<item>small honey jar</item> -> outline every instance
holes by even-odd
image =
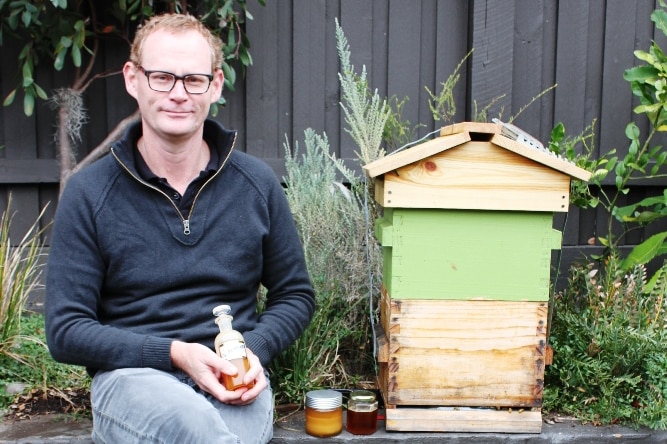
[[[377,428],[378,402],[375,393],[365,390],[359,390],[351,392],[347,407],[347,415],[346,428],[348,432],[357,435],[369,435],[375,433]]]
[[[317,437],[329,437],[337,435],[342,432],[342,394],[334,390],[314,390],[306,393],[305,410],[305,425],[307,434]]]

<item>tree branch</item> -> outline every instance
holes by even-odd
[[[60,189],[63,190],[67,181],[71,175],[78,171],[85,166],[90,164],[104,155],[109,152],[110,146],[114,142],[125,132],[128,127],[140,119],[140,113],[138,108],[134,113],[125,118],[108,134],[106,138],[72,169],[70,173],[65,177],[61,178],[61,184]]]

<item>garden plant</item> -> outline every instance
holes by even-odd
[[[619,241],[631,230],[639,226],[645,227],[667,216],[667,190],[629,205],[621,205],[622,197],[630,193],[631,181],[664,175],[663,167],[667,154],[667,150],[656,142],[659,134],[667,131],[667,57],[654,41],[648,51],[637,50],[634,55],[645,64],[626,70],[624,77],[640,103],[634,110],[638,117],[649,122],[648,134],[641,135],[638,124],[629,122],[624,133],[629,141],[626,155],[619,157],[614,150],[596,160],[591,159],[589,149],[579,156],[573,149],[574,142],[591,140],[593,131],[573,139],[565,138],[562,126],[556,127],[552,134],[551,149],[587,166],[593,173],[590,189],[577,183],[575,204],[585,207],[602,207],[608,216],[607,230],[596,238],[604,248],[602,254],[593,256],[570,268],[567,287],[555,296],[551,342],[555,349],[555,358],[546,375],[545,405],[547,409],[571,414],[583,420],[604,424],[619,423],[663,429],[667,428],[667,318],[667,264],[661,258],[667,250],[667,232],[660,232],[649,237],[623,256]],[[667,13],[663,1],[650,17],[659,30],[667,35]],[[651,273],[647,272],[647,265],[657,269]]]

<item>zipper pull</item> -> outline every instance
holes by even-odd
[[[190,233],[190,222],[188,219],[184,219],[183,221],[184,233],[185,235],[189,235]]]

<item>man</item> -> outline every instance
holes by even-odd
[[[265,366],[303,332],[314,312],[314,295],[306,269],[301,245],[283,190],[271,169],[262,162],[234,149],[235,133],[206,118],[211,104],[217,101],[222,91],[221,44],[196,18],[175,14],[154,17],[139,29],[123,72],[127,92],[137,100],[142,120],[111,148],[111,153],[71,178],[60,199],[52,232],[46,282],[46,331],[50,352],[57,361],[86,366],[93,378],[91,386],[95,442],[252,443],[269,441],[272,436],[273,402]],[[255,386],[228,392],[220,382],[222,374],[236,375],[236,368],[211,350],[218,330],[211,310],[220,303],[232,306],[234,328],[244,335],[251,366],[244,381]],[[260,284],[267,289],[266,307],[261,314],[257,312],[257,295]]]

